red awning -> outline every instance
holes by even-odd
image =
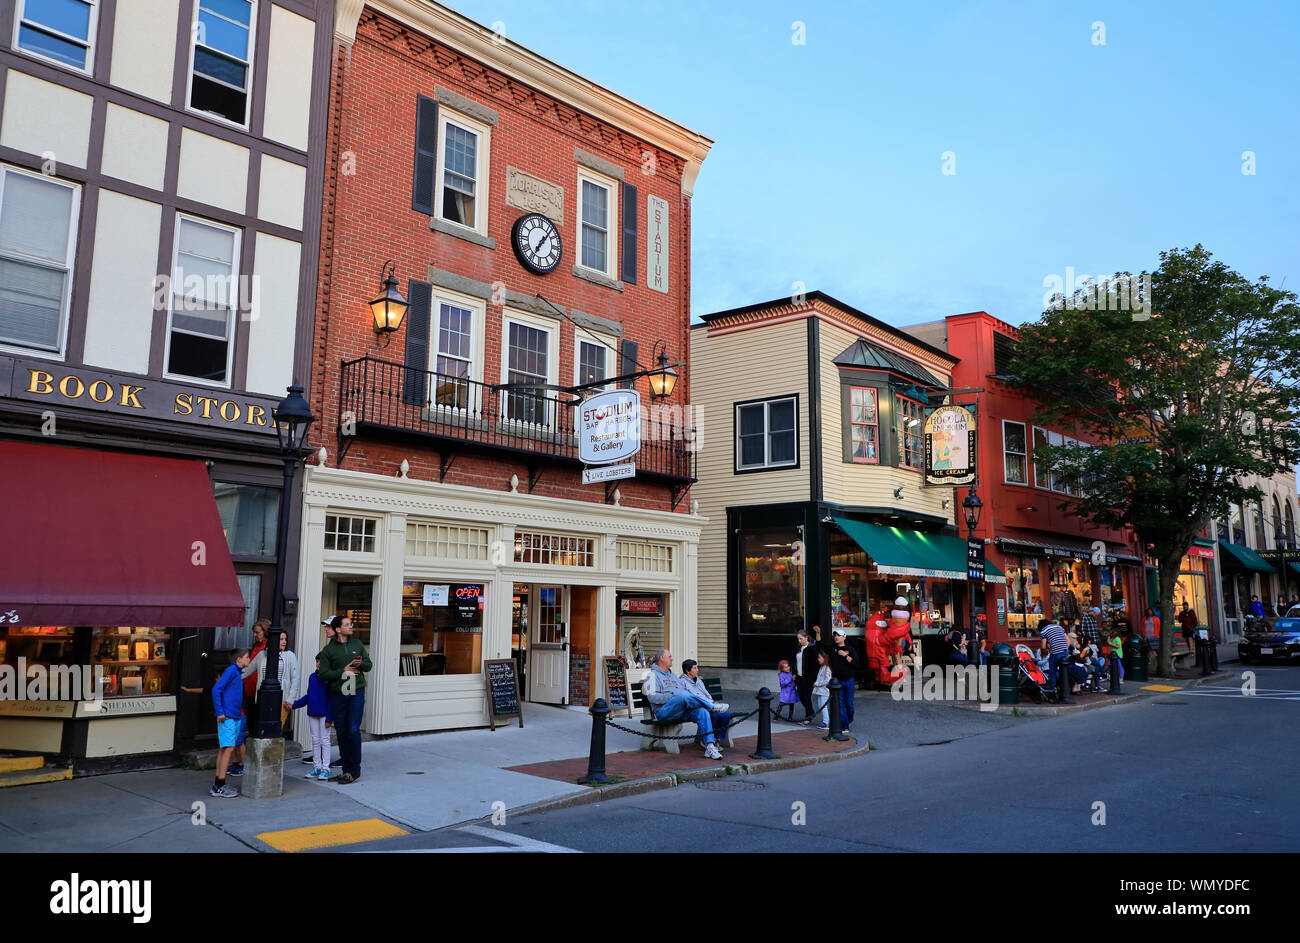
[[[0,442],[0,625],[241,626],[245,610],[205,466],[199,462],[22,442]]]

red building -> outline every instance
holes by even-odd
[[[1094,443],[1096,439],[1072,429],[1037,426],[1032,420],[1038,405],[1005,382],[1013,344],[1020,336],[1013,326],[979,310],[907,328],[910,333],[960,358],[953,370],[952,384],[955,389],[979,389],[978,495],[984,504],[976,535],[985,540],[987,556],[1008,576],[1006,586],[986,584],[984,600],[990,643],[1037,639],[1038,620],[1051,614],[1076,625],[1083,610],[1093,605],[1100,608],[1107,628],[1121,618],[1135,626],[1144,608],[1143,557],[1131,533],[1094,527],[1061,506],[1077,493],[1077,484],[1038,468],[1032,457],[1036,444]]]
[[[515,658],[526,700],[584,704],[603,693],[600,656],[622,651],[633,627],[642,646],[672,644],[679,658],[695,655],[693,588],[699,525],[688,498],[694,464],[686,414],[691,193],[711,141],[437,4],[370,0],[339,4],[331,82],[319,301],[312,380],[313,444],[326,450],[325,463],[308,467],[303,528],[304,617],[350,614],[376,658],[365,729],[382,734],[488,723],[484,662]],[[647,377],[610,384],[639,391],[645,412],[634,477],[584,485],[570,388],[645,370],[663,353],[682,376],[671,396],[652,402]],[[400,328],[379,340],[369,303],[383,292],[381,272],[389,261],[409,310]]]

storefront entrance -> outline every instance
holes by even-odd
[[[530,608],[528,700],[551,704],[567,704],[569,696],[569,640],[567,636],[568,592],[567,587],[552,585],[536,585],[528,595]]]

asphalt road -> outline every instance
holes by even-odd
[[[861,758],[789,771],[689,785],[598,804],[511,819],[504,827],[414,835],[398,843],[408,852],[453,844],[514,850],[779,852],[889,851],[1294,852],[1300,849],[1300,804],[1295,798],[1300,762],[1295,746],[1300,707],[1300,667],[1251,666],[1257,688],[1251,697],[1241,694],[1242,679],[1155,697],[1136,703],[1056,717],[982,719],[968,715],[954,720],[954,740],[926,745],[888,745]],[[870,715],[877,710],[883,727],[886,713],[931,705],[861,705],[855,731],[877,742]]]

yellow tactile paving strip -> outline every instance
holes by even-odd
[[[1142,687],[1142,690],[1161,692],[1171,692],[1181,690],[1181,688],[1177,686],[1164,685],[1160,684],[1154,684],[1152,685],[1147,685]]]
[[[256,835],[259,840],[280,851],[287,852],[297,852],[341,845],[351,844],[406,835],[407,831],[378,819],[371,819],[312,826],[263,833]]]

